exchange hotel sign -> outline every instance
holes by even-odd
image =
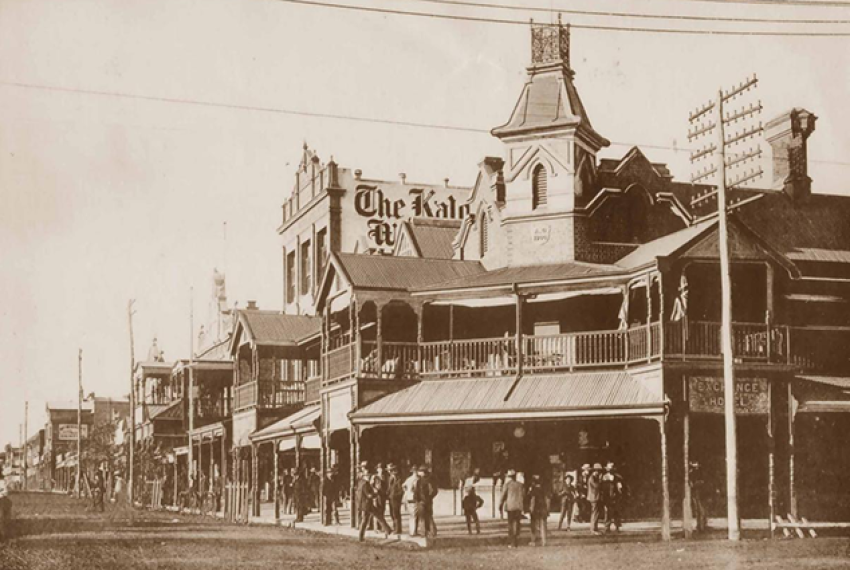
[[[689,399],[690,411],[708,413],[724,414],[724,382],[722,377],[689,377]],[[769,410],[769,403],[768,384],[766,378],[735,378],[735,406],[736,414],[767,414]]]

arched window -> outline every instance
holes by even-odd
[[[487,252],[489,243],[487,214],[484,212],[482,212],[480,222],[479,232],[480,242],[480,254],[482,258]]]
[[[537,209],[538,207],[547,203],[547,178],[544,166],[543,165],[538,165],[533,169],[532,184],[532,208]]]

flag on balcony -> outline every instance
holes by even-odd
[[[670,319],[675,322],[684,321],[687,319],[688,300],[688,281],[686,276],[683,272],[680,279],[680,283],[677,297],[675,300]]]
[[[675,300],[670,319],[674,322],[680,322],[682,325],[682,342],[686,344],[689,336],[688,315],[688,281],[686,276],[683,272],[680,278],[680,282],[678,294]]]
[[[629,306],[630,288],[626,287],[623,291],[623,300],[619,312],[618,316],[619,320],[619,330],[627,330],[629,322],[628,320],[629,310]]]

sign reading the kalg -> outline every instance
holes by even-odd
[[[724,414],[724,382],[722,377],[689,377],[689,404],[691,412]],[[769,413],[769,401],[768,384],[766,378],[736,378],[735,383],[735,408],[736,414],[749,415]]]

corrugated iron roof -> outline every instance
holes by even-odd
[[[176,400],[166,405],[149,404],[146,406],[148,419],[182,419],[182,400]]]
[[[410,232],[420,253],[423,258],[444,259],[452,259],[454,254],[453,244],[461,225],[461,220],[453,220],[426,218],[418,218],[410,221],[409,226]]]
[[[296,343],[301,340],[318,333],[321,326],[321,317],[298,315],[288,315],[274,311],[250,310],[240,310],[238,313],[240,321],[245,327],[250,338],[258,344],[277,344]]]
[[[380,417],[407,417],[470,413],[517,413],[537,411],[557,411],[662,407],[661,397],[652,393],[624,371],[593,373],[576,373],[560,375],[533,375],[522,377],[508,399],[504,399],[515,382],[515,377],[423,381],[411,387],[391,394],[353,413],[352,420]]]
[[[306,429],[315,429],[315,423],[321,414],[321,405],[314,405],[305,407],[291,415],[284,418],[262,429],[255,432],[249,436],[251,440],[256,441],[271,439],[288,435],[293,435],[293,431],[300,431]]]
[[[653,262],[656,258],[670,255],[697,237],[703,232],[714,226],[717,221],[711,220],[691,226],[638,246],[634,251],[617,261],[617,265],[626,269],[638,268]]]
[[[806,200],[794,201],[782,192],[765,194],[751,205],[740,208],[737,215],[742,221],[789,258],[795,261],[834,262],[850,262],[850,196],[811,194]]]
[[[467,289],[492,286],[506,286],[514,283],[523,284],[579,278],[612,275],[623,272],[621,268],[611,265],[594,264],[579,262],[568,263],[507,267],[449,281],[437,283],[418,289],[424,291],[456,289]]]
[[[335,253],[353,288],[392,290],[407,290],[480,274],[486,270],[478,261],[465,261],[372,255],[341,253]]]
[[[217,360],[230,361],[230,356],[229,347],[230,339],[228,335],[228,338],[217,343],[211,346],[196,356],[196,360]]]
[[[817,376],[807,375],[801,375],[796,378],[807,381],[848,390],[850,390],[850,377]]]

